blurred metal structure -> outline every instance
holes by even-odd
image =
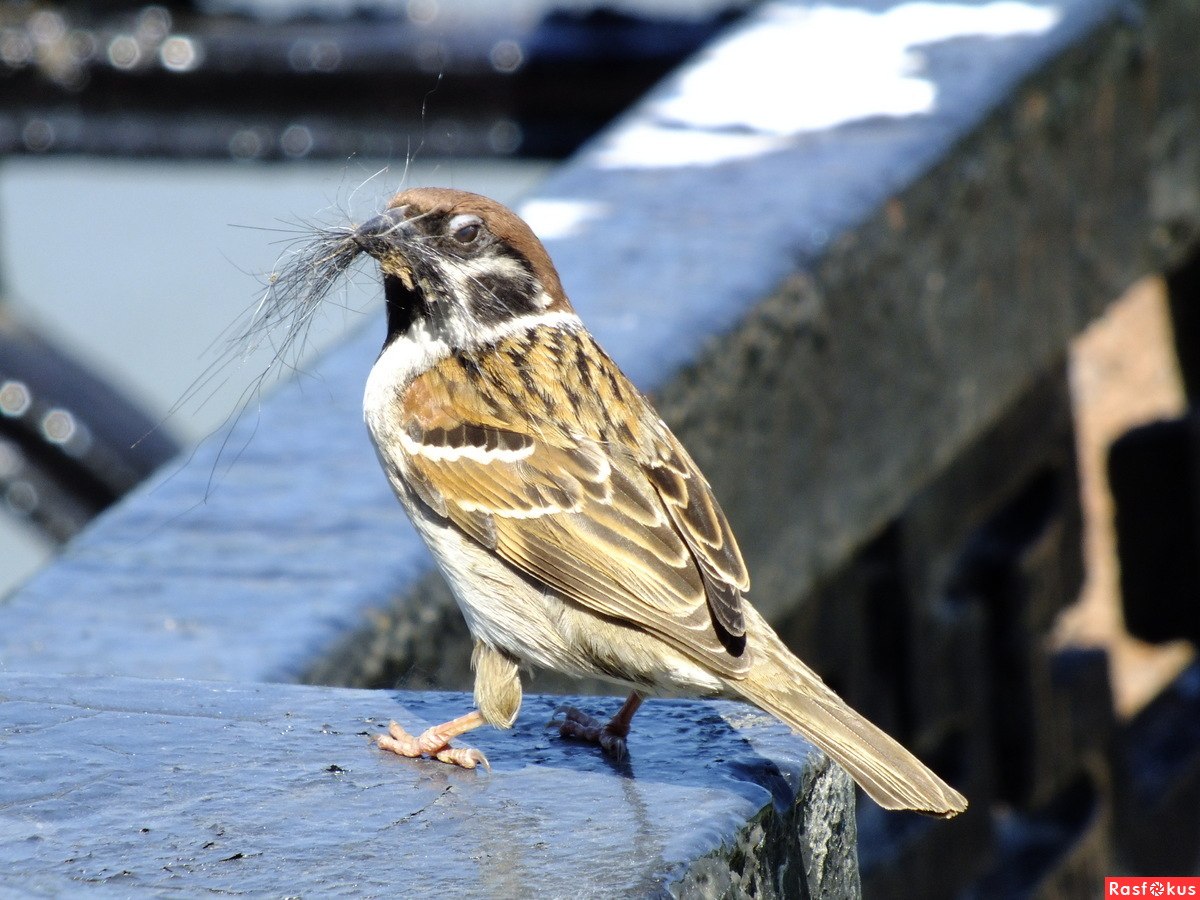
[[[682,10],[662,3],[562,5],[551,2],[442,4],[428,0],[403,4],[255,4],[206,10],[204,5],[10,4],[0,7],[0,83],[8,82],[0,104],[0,152],[254,159],[343,158],[354,154],[390,158],[431,155],[564,157],[749,6],[746,0],[696,4]]]
[[[126,493],[178,451],[178,445],[152,419],[99,378],[31,330],[0,311],[0,507],[27,520],[36,531],[53,542],[62,543],[74,536],[90,519]]]

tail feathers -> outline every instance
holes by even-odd
[[[886,809],[911,810],[937,817],[950,818],[967,809],[966,799],[942,780],[896,741],[851,708],[814,673],[779,644],[778,652],[756,662],[747,678],[731,684],[749,700],[788,724],[839,763],[874,801]]]

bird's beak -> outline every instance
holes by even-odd
[[[404,214],[405,207],[395,207],[387,210],[364,222],[354,230],[353,239],[365,252],[377,258],[390,251],[394,252],[397,243],[408,236],[408,229]]]
[[[402,251],[402,245],[410,235],[411,227],[405,217],[406,207],[394,207],[364,222],[355,229],[352,236],[354,241],[362,250],[376,259],[385,273],[398,276],[409,290],[413,290],[412,271]]]

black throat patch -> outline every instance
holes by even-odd
[[[426,316],[425,302],[419,291],[408,289],[398,277],[385,275],[383,279],[386,308],[386,320],[387,331],[384,343],[384,349],[388,346],[399,336],[408,332],[416,321]]]

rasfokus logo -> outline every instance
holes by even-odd
[[[1156,877],[1122,876],[1105,878],[1104,897],[1142,897],[1155,898],[1186,897],[1200,897],[1200,876],[1162,876]]]

